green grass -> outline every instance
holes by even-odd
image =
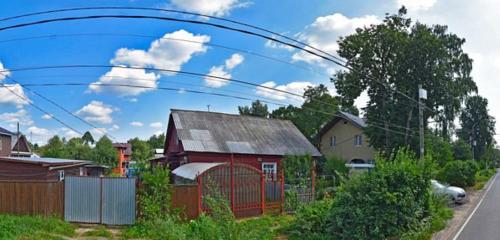
[[[32,239],[36,240],[41,239],[58,240],[64,237],[71,237],[75,235],[75,229],[73,225],[56,218],[49,218],[25,216],[0,215],[0,239],[4,240],[16,240],[18,239],[23,240]]]
[[[105,228],[101,226],[96,229],[91,230],[84,233],[83,236],[88,237],[103,237],[107,239],[113,239],[113,234]]]

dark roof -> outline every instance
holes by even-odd
[[[113,147],[118,148],[120,148],[125,149],[124,154],[127,155],[131,155],[132,153],[132,145],[129,143],[113,143]]]
[[[80,164],[78,163],[85,164],[85,163],[92,164],[88,161],[78,160],[67,159],[51,158],[46,158],[26,157],[0,157],[0,161],[15,162],[37,164],[55,166],[67,165]]]
[[[235,153],[268,155],[307,154],[314,156],[322,156],[319,152],[297,128],[291,121],[221,113],[201,111],[178,110],[172,109],[170,118],[177,132],[179,139],[182,143],[184,151],[199,152]]]
[[[9,136],[16,135],[12,132],[11,132],[8,130],[1,127],[0,128],[0,134],[3,135],[11,135]]]
[[[363,128],[367,127],[366,121],[362,118],[346,112],[339,111],[330,122],[327,123],[322,127],[317,136],[321,136],[327,131],[333,127],[338,121],[342,119],[346,120],[350,122],[355,126],[359,128]]]

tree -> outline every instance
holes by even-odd
[[[92,150],[90,146],[85,143],[84,142],[82,138],[77,138],[77,137],[69,140],[65,145],[65,151],[66,158],[80,160],[92,160],[93,156],[92,154]]]
[[[453,142],[452,146],[454,159],[457,160],[468,160],[472,159],[472,153],[471,146],[465,141],[461,139],[456,140],[458,141]]]
[[[97,141],[92,153],[93,157],[92,160],[97,163],[100,164],[108,166],[113,168],[117,166],[118,160],[118,155],[116,150],[113,146],[112,142],[107,136],[103,136]]]
[[[426,148],[427,154],[430,154],[435,161],[436,162],[441,166],[447,165],[445,164],[450,161],[454,160],[453,150],[451,145],[448,141],[448,140],[434,134],[431,133],[426,135],[425,144],[426,142]]]
[[[303,94],[305,100],[300,108],[290,105],[286,107],[281,107],[273,111],[270,115],[271,118],[286,119],[292,121],[297,127],[308,139],[314,143],[317,143],[316,135],[324,124],[332,119],[339,109],[338,99],[332,96],[329,92],[326,86],[321,84],[315,87],[308,87]]]
[[[495,121],[494,117],[490,116],[488,112],[488,100],[480,96],[473,96],[466,99],[465,107],[460,116],[460,122],[462,129],[458,133],[459,138],[472,145],[475,143],[473,154],[475,159],[480,159],[488,147],[494,144],[495,126]]]
[[[365,132],[369,137],[371,145],[388,153],[393,149],[409,145],[414,149],[418,149],[418,137],[414,137],[418,129],[418,117],[416,100],[418,96],[418,85],[421,84],[428,92],[428,98],[425,102],[427,107],[424,116],[424,123],[426,127],[429,118],[437,119],[439,126],[439,135],[445,139],[449,139],[454,120],[458,116],[461,104],[470,93],[477,91],[477,87],[470,75],[472,67],[472,61],[462,49],[465,40],[447,31],[447,27],[438,25],[429,26],[419,23],[411,25],[411,19],[406,17],[406,10],[403,6],[396,15],[388,15],[382,23],[359,29],[355,33],[340,40],[338,54],[347,61],[350,71],[341,70],[336,73],[334,82],[343,107],[352,106],[354,102],[363,92],[367,92],[369,100],[365,109],[368,126]]]
[[[149,144],[145,141],[139,139],[138,137],[131,139],[127,142],[132,145],[132,157],[131,155],[132,160],[137,162],[138,163],[143,164],[147,163],[147,161],[153,157],[153,153],[152,149]]]
[[[43,157],[62,158],[64,158],[65,155],[64,142],[59,138],[60,137],[56,135],[54,136],[48,140],[47,144],[41,148],[41,153]]]
[[[239,114],[241,115],[245,115],[263,117],[268,117],[269,115],[268,108],[267,104],[265,104],[258,100],[254,101],[253,101],[251,106],[250,107],[246,106],[238,106]]]
[[[82,137],[83,143],[85,143],[87,146],[90,142],[90,144],[94,144],[95,141],[92,135],[89,131],[86,131]]]
[[[165,141],[165,134],[161,133],[163,134],[155,135],[151,136],[147,142],[148,145],[149,143],[150,148],[155,149],[163,149]]]

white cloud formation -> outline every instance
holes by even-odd
[[[142,127],[144,124],[142,122],[134,121],[129,123],[131,124],[129,125],[136,127]]]
[[[115,124],[110,128],[108,129],[111,131],[116,131],[120,129],[121,128],[117,125]]]
[[[135,96],[140,94],[144,92],[150,91],[157,87],[157,80],[161,77],[153,72],[148,73],[143,69],[130,69],[117,67],[113,67],[111,70],[104,75],[100,77],[98,81],[88,86],[90,90],[97,93],[106,91],[108,92],[115,93],[120,96]],[[130,85],[143,86],[148,88],[136,88],[124,86],[102,86],[102,84],[113,84]]]
[[[283,92],[276,91],[269,89],[270,88],[276,89],[302,95],[308,86],[315,86],[315,84],[306,81],[304,82],[296,81],[298,82],[291,82],[287,84],[281,85],[276,84],[274,81],[269,81],[259,85],[264,86],[260,87],[257,87],[255,91],[257,95],[272,99],[279,100],[293,99],[296,100],[303,101],[303,98],[296,96],[291,95]],[[269,87],[267,88],[262,87]]]
[[[239,2],[239,0],[171,0],[171,3],[178,8],[185,10],[207,15],[211,15],[220,17],[228,14],[232,9],[241,7],[245,7],[249,5],[249,2]]]
[[[349,18],[339,13],[333,13],[335,14],[318,17],[313,23],[306,27],[304,31],[298,34],[299,39],[316,48],[320,49],[333,55],[335,55],[339,47],[337,42],[341,36],[345,36],[354,33],[356,29],[373,24],[379,23],[381,21],[377,16],[371,15],[360,17]],[[327,64],[320,58],[303,51],[300,51],[293,54],[292,59],[294,61],[302,61],[313,64],[319,64],[324,67],[331,68],[331,64]]]
[[[162,126],[163,126],[161,122],[154,122],[149,125],[149,126],[153,128],[162,128]]]
[[[5,112],[0,114],[0,122],[14,124],[14,127],[19,121],[20,125],[28,126],[33,125],[33,121],[27,110],[23,108],[22,108],[15,112]]]
[[[11,72],[7,71],[9,70],[5,68],[1,62],[0,63],[0,82],[2,82],[6,77],[11,75]]]
[[[158,131],[157,131],[153,134],[157,136],[159,135],[164,134],[164,132],[160,130]]]
[[[111,115],[115,110],[112,106],[104,104],[103,102],[97,101],[91,101],[91,102],[76,112],[76,114],[83,117],[87,121],[104,124],[109,124],[113,122],[112,116]]]
[[[208,75],[214,76],[218,78],[210,77],[208,77],[208,76],[204,78],[205,82],[205,85],[216,88],[222,87],[230,83],[227,81],[219,78],[227,78],[231,78],[232,76],[230,72],[232,69],[239,65],[244,61],[244,57],[242,55],[238,54],[233,54],[230,58],[226,59],[224,65],[216,66],[211,67],[210,71],[209,71]]]
[[[404,5],[408,10],[413,11],[424,11],[429,9],[435,5],[437,1],[438,0],[397,0],[397,4],[400,6],[402,6]]]
[[[53,118],[53,116],[49,114],[44,114],[41,118],[45,120],[49,120]]]
[[[31,138],[32,143],[44,144],[52,137],[56,134],[54,131],[51,131],[45,128],[35,127],[37,126],[32,126],[28,128],[27,128],[25,133],[29,135],[32,139]]]
[[[132,98],[128,100],[130,101],[128,102],[137,103],[138,101],[138,99],[136,98]]]
[[[22,87],[18,84],[4,84],[2,85],[6,87],[0,87],[0,104],[12,104],[17,106],[20,107],[23,105],[25,105],[29,103],[27,101],[31,102],[31,100],[26,96],[24,91]]]
[[[90,130],[91,133],[96,141],[102,137],[104,135],[108,133],[107,129],[105,128],[94,128]]]
[[[67,139],[75,138],[76,137],[80,137],[80,134],[76,132],[73,130],[65,128],[61,129],[63,132],[63,136]]]
[[[204,44],[200,44],[171,40],[167,38],[188,40],[197,42],[206,43],[210,41],[210,37],[206,35],[195,35],[182,29],[171,33],[165,34],[163,38],[153,41],[147,51],[134,49],[122,48],[116,51],[115,56],[111,61],[112,64],[142,67],[150,67],[174,70],[180,70],[182,64],[187,63],[193,55],[206,52],[207,48]]]

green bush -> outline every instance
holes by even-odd
[[[141,221],[150,221],[160,219],[165,219],[170,217],[171,209],[171,186],[169,182],[170,173],[167,168],[157,167],[148,172],[145,172],[141,174],[142,185],[139,191],[138,203]]]
[[[292,224],[293,229],[289,230],[290,234],[297,239],[380,239],[397,239],[411,231],[417,232],[422,221],[431,218],[430,174],[432,165],[429,160],[418,161],[413,154],[405,150],[401,150],[389,161],[382,159],[377,159],[377,167],[369,173],[360,175],[349,180],[344,184],[340,186],[331,202],[321,202],[303,207],[297,212],[296,219]]]
[[[479,169],[477,164],[473,161],[452,161],[447,163],[440,172],[439,177],[440,180],[454,186],[463,187],[469,187],[474,185],[476,181],[476,173]]]

